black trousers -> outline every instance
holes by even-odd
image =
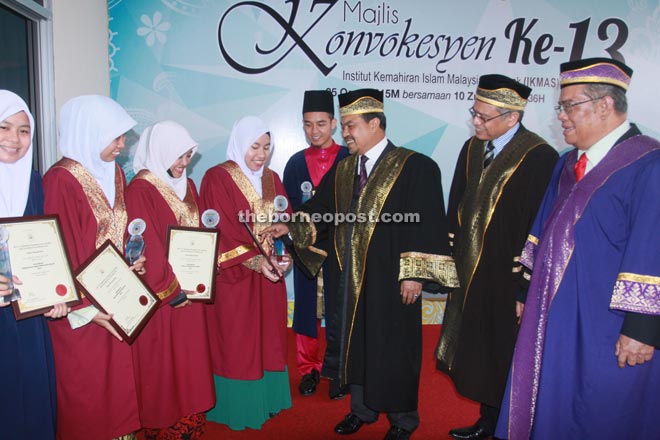
[[[495,432],[497,421],[499,416],[500,408],[491,406],[481,403],[480,408],[480,418],[477,423],[482,429],[491,434]]]
[[[351,397],[351,412],[357,416],[363,421],[367,423],[375,422],[378,418],[379,413],[367,407],[364,403],[364,387],[361,385],[351,384],[349,386]],[[405,412],[388,413],[387,417],[391,425],[413,432],[419,425],[420,421],[418,411]]]

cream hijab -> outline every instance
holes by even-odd
[[[0,217],[18,217],[24,214],[28,199],[33,158],[33,146],[31,142],[24,156],[12,164],[4,163],[0,162]],[[13,115],[22,111],[28,116],[31,132],[31,136],[33,139],[35,129],[33,117],[25,102],[17,95],[7,90],[0,90],[0,122]]]
[[[117,102],[108,97],[97,95],[83,95],[70,100],[63,105],[60,112],[59,135],[59,145],[63,156],[75,160],[85,167],[97,181],[112,208],[114,204],[115,194],[115,162],[106,162],[101,159],[100,154],[113,140],[127,132],[137,124]]]
[[[237,163],[242,171],[250,181],[261,198],[263,196],[262,189],[261,179],[264,167],[262,167],[257,171],[253,171],[248,168],[245,159],[246,154],[251,145],[261,136],[270,131],[265,123],[260,119],[254,116],[246,116],[235,123],[230,136],[226,156],[227,160],[231,160]],[[271,157],[274,145],[271,133]]]
[[[143,169],[147,169],[167,185],[176,193],[180,200],[184,200],[187,190],[187,174],[185,168],[182,176],[178,178],[171,177],[167,172],[177,159],[191,149],[194,156],[198,145],[183,126],[173,121],[163,121],[146,128],[140,137],[139,143],[133,161],[133,168],[136,174]]]

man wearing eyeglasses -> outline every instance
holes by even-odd
[[[570,438],[592,439],[658,439],[658,409],[660,405],[660,361],[656,352],[660,344],[660,142],[643,134],[627,120],[627,92],[633,70],[621,62],[603,57],[562,63],[560,79],[561,92],[557,109],[565,141],[576,148],[560,158],[525,247],[521,262],[532,274],[511,369],[511,375],[497,428],[497,437],[547,439]]]
[[[449,434],[455,439],[471,439],[488,438],[494,433],[517,333],[521,304],[517,304],[521,271],[519,256],[558,157],[557,151],[539,137],[520,124],[531,88],[503,75],[485,75],[480,78],[473,107],[469,109],[475,133],[463,146],[455,170],[448,204],[449,235],[461,287],[451,293],[447,305],[442,333],[436,353],[438,369],[448,372],[460,394],[481,404],[480,417],[474,425],[450,430]]]

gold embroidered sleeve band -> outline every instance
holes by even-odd
[[[164,290],[160,292],[157,292],[157,297],[158,295],[159,299],[163,300],[168,297],[172,294],[177,290],[178,290],[179,285],[178,281],[175,277],[170,285]]]
[[[321,268],[327,256],[327,252],[313,246],[316,240],[317,234],[316,228],[310,217],[307,213],[302,213],[302,221],[288,223],[290,233],[293,240],[296,254],[301,263],[307,268],[310,273],[317,274]]]
[[[647,276],[629,273],[620,273],[615,284],[610,306],[611,310],[612,309],[645,314],[660,315],[660,277]]]
[[[407,252],[400,255],[400,264],[399,281],[413,278],[430,280],[447,287],[454,288],[460,287],[453,257],[415,252]]]
[[[230,260],[246,253],[254,249],[253,247],[248,245],[241,245],[227,252],[221,254],[218,258],[218,264],[220,264]]]

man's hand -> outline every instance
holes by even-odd
[[[519,301],[516,301],[516,311],[517,323],[519,324],[521,323],[522,315],[524,310],[525,304]]]
[[[273,240],[289,233],[289,227],[284,223],[276,223],[271,226],[266,228],[260,232],[259,237],[262,241],[266,239],[271,245]]]
[[[651,360],[654,353],[654,347],[641,342],[624,335],[620,335],[616,345],[615,355],[618,357],[618,366],[623,369],[626,365],[633,366],[642,364]]]
[[[422,283],[417,281],[411,280],[403,280],[400,285],[400,292],[402,299],[403,304],[410,305],[417,301],[421,294],[422,288]]]

